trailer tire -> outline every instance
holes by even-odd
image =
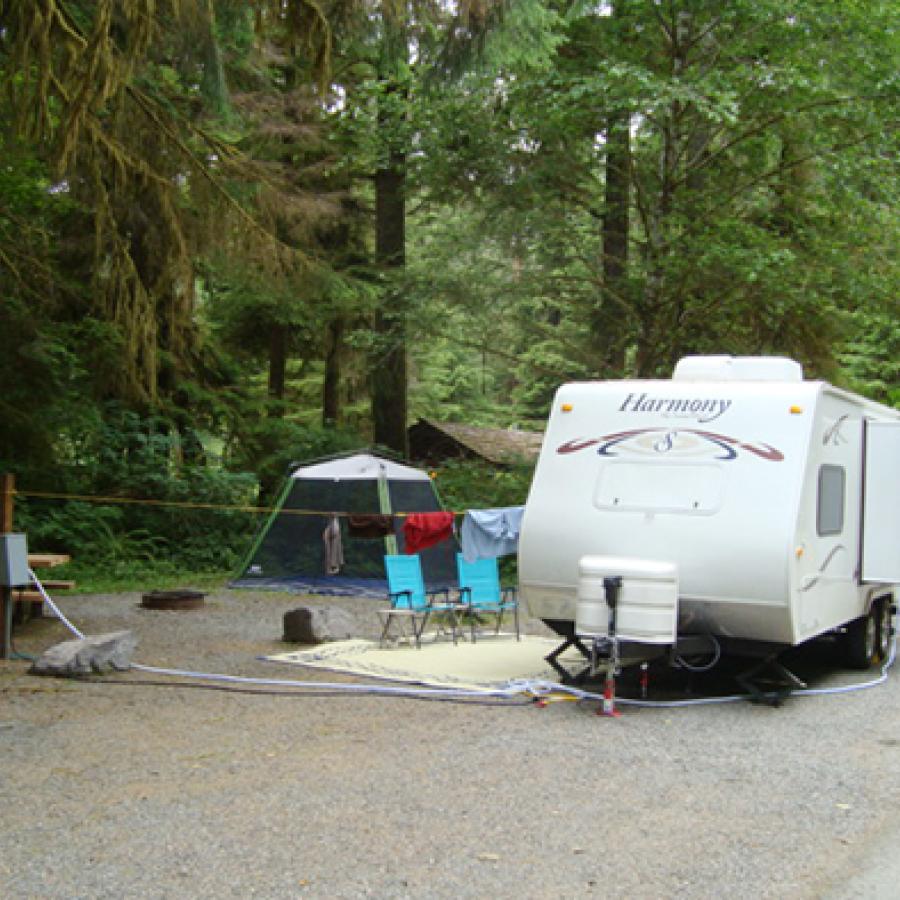
[[[847,626],[843,644],[844,655],[847,665],[854,669],[863,670],[869,669],[878,659],[879,653],[879,615],[880,604],[874,602],[869,613],[850,622]]]
[[[891,650],[893,632],[893,623],[894,609],[890,598],[882,598],[877,601],[878,613],[877,619],[878,625],[877,648],[878,662],[884,664],[889,658]]]

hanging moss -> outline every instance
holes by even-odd
[[[40,147],[57,181],[93,215],[93,258],[91,292],[96,315],[114,324],[123,337],[118,383],[110,386],[111,393],[136,405],[153,404],[164,385],[163,359],[174,373],[189,368],[199,340],[193,322],[195,261],[210,241],[236,234],[249,257],[272,258],[276,267],[302,265],[304,257],[297,247],[285,245],[226,190],[226,178],[258,179],[260,173],[227,143],[206,130],[196,114],[223,115],[228,106],[213,0],[4,0],[4,34],[9,66],[18,76],[7,81],[17,134]],[[318,4],[300,3],[258,5],[261,15],[275,18],[278,8],[303,35],[314,70],[323,73],[330,50],[330,31]],[[206,106],[197,108],[197,92],[182,83],[168,84],[164,74],[176,65],[191,65]]]

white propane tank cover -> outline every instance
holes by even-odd
[[[575,626],[575,631],[578,636],[599,637],[608,637],[609,613],[603,581],[605,570],[602,564],[605,557],[586,556],[579,559],[579,578],[577,588]]]
[[[618,576],[622,578],[622,585],[618,595],[616,609],[616,633],[620,640],[654,644],[673,644],[676,639],[678,610],[678,569],[676,564],[666,561],[635,558],[598,556],[590,555],[579,559],[579,577],[576,604],[576,634],[587,636],[606,636],[608,632],[608,612],[604,582],[605,578]]]
[[[602,579],[606,577],[620,576],[624,578],[659,579],[669,579],[677,576],[677,565],[673,562],[640,558],[589,555],[582,557],[579,561],[579,574]]]

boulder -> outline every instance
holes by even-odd
[[[137,644],[136,637],[128,630],[97,635],[62,642],[46,650],[33,664],[30,670],[31,674],[69,677],[97,673],[101,674],[111,670],[124,671],[130,668],[132,654]]]
[[[283,619],[283,640],[287,642],[314,644],[351,638],[354,631],[354,623],[352,617],[345,611],[336,607],[319,606],[317,607],[299,607],[285,613]]]

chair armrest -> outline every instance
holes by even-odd
[[[433,607],[440,601],[444,606],[448,606],[452,604],[449,587],[426,592],[427,603],[429,607]]]
[[[412,592],[409,590],[402,590],[404,591],[392,592],[389,593],[389,597],[391,608],[396,608],[398,599],[405,596],[409,602],[409,608],[412,604]]]

